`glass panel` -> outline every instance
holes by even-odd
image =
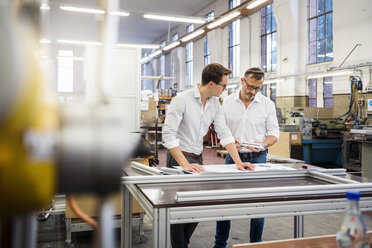
[[[272,71],[278,70],[277,69],[277,54],[278,53],[274,52],[272,54]]]
[[[271,15],[267,15],[266,18],[266,33],[270,33],[271,31]]]
[[[309,18],[311,18],[315,16],[316,16],[316,6],[317,0],[310,0],[309,5]]]
[[[262,89],[261,92],[264,96],[268,96],[266,94],[267,85],[263,84],[265,85],[262,85]]]
[[[277,50],[277,33],[275,32],[276,33],[272,33],[272,52],[276,52]]]
[[[333,98],[325,98],[324,101],[324,107],[328,108],[332,108],[333,106]]]
[[[175,33],[172,37],[172,41],[174,41],[178,40],[178,33]]]
[[[329,37],[333,35],[333,13],[330,13],[326,15],[326,37]]]
[[[261,55],[261,67],[264,72],[267,72],[266,59],[266,54],[262,54],[264,55]]]
[[[324,78],[324,85],[323,90],[324,94],[324,98],[331,98],[333,96],[332,91],[332,77],[328,77]]]
[[[266,32],[266,21],[265,17],[262,17],[261,20],[261,35],[265,34]]]
[[[313,18],[315,19],[310,20],[309,27],[309,41],[311,42],[316,40],[317,24],[317,18]]]
[[[323,14],[324,12],[325,3],[324,0],[318,0],[317,3],[317,15]]]
[[[278,31],[277,30],[276,20],[274,14],[272,14],[272,29],[273,33],[274,31]]]
[[[333,37],[331,36],[326,39],[326,61],[332,61],[333,59]]]
[[[265,36],[267,37],[267,40],[266,45],[267,43],[266,49],[267,49],[266,51],[268,55],[271,54],[272,50],[271,49],[272,37],[271,33],[270,35]],[[270,61],[269,59],[268,61]],[[271,55],[270,56],[271,58]]]
[[[316,103],[316,99],[309,99],[309,107],[316,107],[317,106]]]
[[[317,80],[315,79],[309,79],[309,98],[316,98],[316,90],[317,92],[316,86]]]
[[[261,8],[261,17],[265,17],[266,13],[266,8]]]
[[[318,39],[324,39],[325,37],[325,16],[323,16],[325,15],[321,16],[317,18],[318,23],[317,27],[318,25],[318,29],[317,36],[318,34]]]
[[[333,10],[333,0],[326,0],[325,6],[326,4],[325,8],[325,12],[328,12]]]
[[[324,39],[322,40],[318,40],[317,43],[317,62],[324,62],[325,60],[325,41]]]
[[[316,41],[312,42],[310,42],[309,47],[309,62],[310,64],[315,63],[316,63]]]
[[[273,4],[271,4],[267,6],[267,15],[271,14],[272,12],[272,8]]]
[[[270,93],[270,98],[276,105],[276,85],[274,82],[273,84],[271,84],[270,88],[271,94]]]

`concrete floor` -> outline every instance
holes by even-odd
[[[38,248],[45,248],[66,247],[64,243],[66,235],[64,222],[62,214],[49,217],[48,221],[39,222]],[[305,237],[334,234],[337,232],[341,222],[343,214],[329,214],[327,215],[319,215],[305,216]],[[278,217],[276,218],[266,218],[263,236],[263,241],[286,239],[293,238],[293,217]],[[213,247],[214,243],[215,227],[215,222],[204,222],[199,224],[191,239],[190,248],[196,248]],[[233,220],[232,226],[228,243],[228,247],[232,247],[232,245],[245,243],[249,242],[249,220]],[[138,227],[133,227],[133,248],[143,248],[152,247],[152,226],[148,218],[145,216],[144,226],[145,230],[145,235],[147,239],[147,243],[141,243]],[[93,243],[94,237],[92,232],[72,233],[72,247],[80,247],[84,248],[93,247]],[[224,159],[216,156],[215,149],[205,149],[203,155],[205,164],[220,164],[224,163]],[[366,225],[368,230],[372,230],[372,214],[364,215]],[[166,151],[160,148],[159,153],[160,166],[165,166],[165,161]],[[116,246],[120,248],[120,231],[116,229]]]

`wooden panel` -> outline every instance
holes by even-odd
[[[290,137],[291,133],[289,132],[280,132],[280,134],[279,141],[268,149],[268,153],[274,155],[290,158],[290,144],[291,142]]]

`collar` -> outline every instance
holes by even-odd
[[[198,86],[200,84],[196,84],[193,89],[195,99],[196,98],[200,98],[201,100],[201,96]]]

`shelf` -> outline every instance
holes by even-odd
[[[160,95],[159,100],[170,100],[174,97],[169,97],[161,96]]]

